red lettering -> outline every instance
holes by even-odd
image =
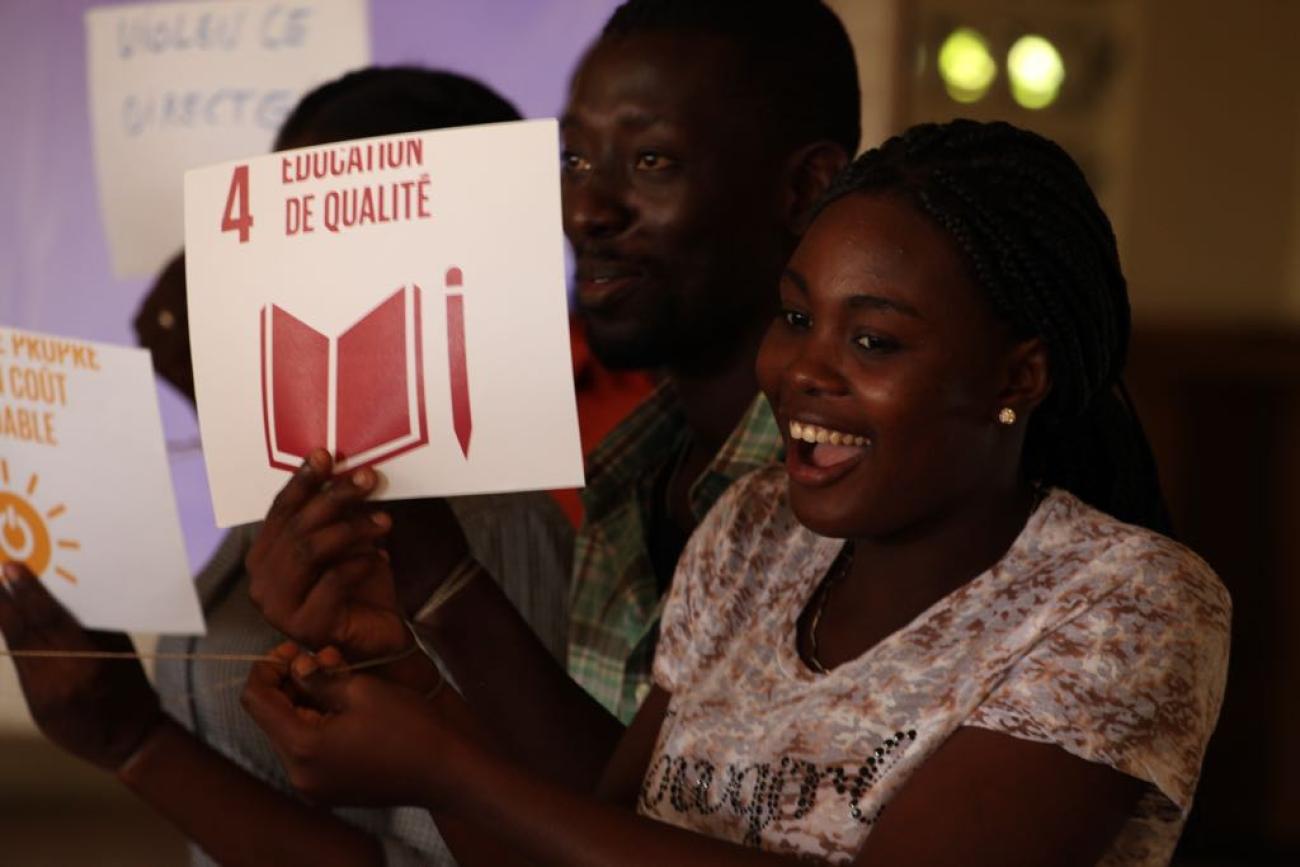
[[[221,232],[239,231],[239,243],[246,243],[249,239],[250,230],[253,224],[253,218],[249,210],[249,173],[247,164],[236,167],[233,171],[221,225]]]

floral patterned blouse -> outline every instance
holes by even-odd
[[[1229,642],[1230,598],[1212,570],[1193,553],[1161,535],[1110,518],[1060,489],[1049,492],[1001,560],[860,656],[823,675],[812,672],[796,653],[796,621],[844,543],[804,529],[788,509],[784,469],[772,466],[733,485],[698,529],[681,560],[665,611],[654,669],[655,681],[673,695],[643,787],[639,812],[672,824],[776,852],[799,853],[839,864],[852,862],[881,811],[923,762],[960,726],[973,726],[1059,747],[1085,760],[1102,763],[1150,784],[1101,865],[1167,864],[1193,797],[1206,744],[1217,719],[1223,695]]]

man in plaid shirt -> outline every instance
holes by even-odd
[[[796,221],[858,144],[858,94],[852,50],[836,16],[818,3],[771,4],[769,11],[739,13],[728,3],[676,4],[659,0],[632,0],[617,11],[575,74],[562,129],[566,231],[575,251],[578,306],[596,356],[611,367],[663,370],[663,383],[588,456],[585,520],[576,544],[570,609],[569,674],[610,712],[627,724],[647,694],[660,611],[677,559],[696,524],[731,483],[749,471],[779,458],[781,438],[765,400],[757,395],[753,364],[759,341],[776,311],[776,279],[794,245]],[[710,82],[691,78],[677,57],[690,51]],[[740,107],[765,98],[765,110],[746,115]],[[654,118],[643,130],[627,119]]]
[[[591,453],[572,583],[567,673],[544,649],[495,583],[470,558],[450,514],[431,501],[421,521],[419,566],[404,565],[404,553],[393,547],[392,563],[402,596],[438,599],[437,611],[414,620],[490,736],[531,770],[579,790],[593,790],[622,733],[648,692],[660,606],[690,532],[725,489],[747,471],[779,458],[781,438],[752,370],[761,338],[778,310],[777,282],[808,211],[859,146],[859,95],[853,50],[838,18],[819,0],[745,4],[720,0],[628,0],[614,14],[575,72],[561,125],[565,231],[575,251],[577,300],[593,353],[610,368],[660,371],[661,385]],[[304,569],[291,515],[276,515],[280,539],[268,538],[248,562],[265,614],[285,575]]]

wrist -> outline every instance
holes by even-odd
[[[160,712],[137,745],[114,767],[110,769],[117,779],[129,788],[138,791],[161,761],[165,764],[176,743],[191,736],[166,714]]]
[[[444,679],[435,661],[429,656],[423,644],[414,638],[414,628],[408,621],[408,626],[412,632],[412,647],[410,653],[385,665],[376,672],[386,680],[422,694],[427,694],[440,687]]]
[[[435,812],[458,813],[472,818],[484,804],[493,800],[493,792],[506,791],[490,781],[512,767],[511,761],[502,751],[500,745],[487,735],[473,710],[457,690],[444,687],[427,701],[427,712],[437,732],[424,741],[438,746],[421,752],[418,760],[422,763],[420,776],[423,786],[418,803]]]
[[[448,572],[444,580],[440,582],[410,619],[414,622],[427,625],[436,624],[440,612],[462,593],[470,584],[487,572],[472,555],[466,553]]]
[[[475,784],[473,769],[486,757],[481,745],[452,731],[443,722],[436,724],[439,732],[431,741],[439,744],[439,748],[421,751],[420,755],[418,803],[434,813],[456,813],[468,806],[465,801],[474,799],[471,790]],[[442,693],[434,699],[431,712],[436,715],[442,715],[437,706],[442,698]]]
[[[412,616],[446,580],[462,560],[470,555],[469,546],[456,516],[445,499],[436,499],[388,504],[395,517],[394,531],[389,536],[387,547],[392,556],[395,581],[401,609],[406,616]]]
[[[486,570],[476,559],[467,553],[448,573],[446,577],[410,618],[413,628],[422,629],[427,636],[436,637],[445,623],[454,622],[457,618],[447,616],[456,605],[467,597],[472,586],[487,575]]]

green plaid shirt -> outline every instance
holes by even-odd
[[[655,478],[687,448],[690,435],[675,389],[665,381],[599,444],[587,461],[587,486],[583,494],[585,518],[576,540],[569,629],[568,666],[573,678],[625,724],[631,720],[648,691],[662,601],[647,545],[647,530]],[[689,493],[690,505],[697,523],[731,484],[749,472],[782,458],[782,439],[766,399],[760,394],[704,473],[695,481]]]

